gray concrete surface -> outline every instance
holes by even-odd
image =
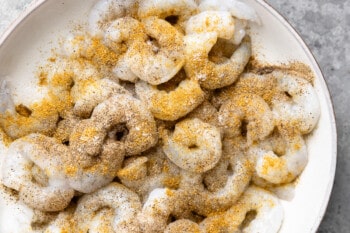
[[[280,12],[296,29],[302,36],[311,49],[320,65],[330,89],[331,94],[333,99],[336,116],[338,135],[338,158],[337,169],[334,187],[329,205],[325,216],[318,231],[320,233],[343,233],[350,232],[350,144],[349,140],[350,130],[350,102],[349,104],[350,93],[350,0],[267,0],[267,2]],[[32,0],[0,0],[0,33],[4,32],[3,31]]]

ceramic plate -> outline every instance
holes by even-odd
[[[316,232],[325,211],[331,191],[335,172],[336,156],[336,130],[332,105],[327,87],[321,72],[314,58],[301,38],[289,24],[278,13],[262,0],[247,0],[248,4],[255,8],[262,21],[262,26],[253,25],[251,29],[252,33],[254,56],[261,60],[274,64],[286,63],[292,61],[300,61],[310,66],[316,77],[315,86],[321,105],[322,112],[318,126],[307,140],[309,153],[309,162],[301,176],[295,191],[295,197],[290,201],[283,201],[285,212],[285,218],[280,233],[305,233]],[[96,0],[36,0],[21,17],[17,19],[0,39],[0,79],[8,79],[12,90],[15,95],[15,102],[20,101],[25,104],[44,94],[36,89],[33,77],[37,70],[38,65],[43,64],[50,55],[51,49],[58,47],[58,39],[67,35],[74,25],[86,22],[88,11]],[[2,208],[0,205],[0,224],[6,222],[6,217],[1,212]],[[6,149],[3,145],[0,150],[4,151]]]

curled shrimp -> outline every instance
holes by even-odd
[[[73,150],[71,153],[70,158],[66,163],[65,169],[64,171],[69,182],[69,186],[80,192],[85,193],[89,193],[93,192],[102,187],[110,183],[116,176],[116,171],[121,167],[125,154],[125,150],[123,144],[120,142],[112,140],[106,140],[103,145],[101,151],[98,156],[92,157],[88,157]]]
[[[250,181],[253,174],[253,169],[252,158],[246,153],[245,144],[241,140],[237,141],[232,139],[230,140],[226,140],[223,149],[224,156],[229,158],[229,164],[224,164],[221,168],[226,173],[223,175],[227,177],[223,183],[218,187],[211,191],[203,186],[202,182],[205,177],[198,177],[200,182],[195,185],[198,190],[199,196],[192,201],[191,201],[195,212],[202,215],[207,216],[211,213],[216,212],[223,211],[233,205],[246,189]],[[220,170],[217,174],[223,174]]]
[[[173,121],[178,119],[184,116],[190,112],[203,102],[205,95],[201,88],[197,80],[184,79],[175,90],[168,92],[162,90],[158,90],[157,87],[149,85],[145,82],[140,82],[136,83],[136,92],[139,97],[148,107],[154,116],[159,119],[164,120]]]
[[[319,101],[316,92],[313,87],[309,82],[302,78],[288,74],[283,72],[276,71],[270,74],[277,79],[277,89],[281,91],[286,93],[289,98],[277,98],[273,100],[273,104],[272,109],[274,113],[277,124],[285,128],[294,128],[294,130],[298,130],[301,134],[306,134],[312,131],[315,127],[319,119],[321,111]]]
[[[139,8],[138,10],[138,14],[140,18],[146,18],[151,16],[155,16],[167,20],[173,24],[173,25],[181,30],[185,21],[195,12],[197,8],[197,4],[192,0],[169,0],[171,1],[163,0],[145,0],[140,2]]]
[[[90,11],[89,17],[88,21],[89,31],[93,36],[102,37],[105,30],[110,25],[112,21],[118,18],[124,17],[128,15],[135,15],[136,12],[132,12],[136,9],[137,0],[100,0],[94,5]]]
[[[72,208],[69,208],[69,209],[59,213],[58,215],[54,220],[54,221],[49,224],[43,231],[43,233],[60,233],[64,232],[75,231],[75,227],[72,223],[73,217],[73,213]]]
[[[84,118],[88,118],[91,114],[94,108],[100,103],[112,96],[116,94],[127,94],[128,92],[121,86],[116,82],[106,78],[89,83],[85,88],[85,91],[79,97],[74,104],[73,111],[75,115]]]
[[[52,132],[55,128],[58,120],[58,113],[57,109],[53,109],[49,108],[45,109],[41,109],[42,105],[39,103],[35,103],[29,108],[21,104],[16,106],[12,98],[10,90],[7,85],[6,81],[1,81],[0,86],[0,125],[1,127],[7,135],[14,139],[22,137],[31,133],[41,133],[48,134]]]
[[[18,139],[11,144],[5,156],[2,166],[2,180],[4,185],[18,191],[20,199],[26,204],[32,208],[44,211],[59,211],[67,207],[74,195],[74,191],[68,184],[60,172],[61,170],[61,166],[59,156],[50,154],[49,151],[41,144],[47,142],[51,143],[55,140],[41,135],[31,134],[24,138]]]
[[[186,116],[189,118],[197,118],[204,122],[218,127],[220,129],[218,119],[219,115],[218,111],[209,101],[205,100],[204,100],[202,104],[200,105]]]
[[[273,114],[270,108],[266,102],[260,97],[256,95],[252,94],[241,94],[237,95],[223,103],[219,111],[219,122],[220,126],[224,129],[225,135],[229,137],[234,137],[243,133],[246,133],[247,140],[248,144],[252,144],[252,143],[265,138],[271,133],[274,128],[273,118]]]
[[[261,97],[270,106],[272,102],[273,97],[277,94],[276,86],[277,84],[276,80],[273,76],[264,74],[257,74],[249,72],[247,73],[243,73],[239,78],[235,84],[224,88],[221,91],[218,95],[214,97],[213,101],[212,101],[215,106],[221,106],[225,102],[237,95],[257,95]]]
[[[169,189],[155,189],[149,194],[148,198],[142,207],[142,211],[138,215],[138,219],[143,233],[144,232],[155,232],[159,233],[164,232],[167,224],[168,219],[174,207],[175,201],[175,192]]]
[[[237,18],[239,19],[248,20],[253,22],[260,23],[260,19],[255,10],[246,4],[240,1],[236,0],[202,0],[199,5],[198,7],[200,11],[226,11],[230,12],[232,16]]]
[[[106,30],[104,37],[104,42],[117,53],[122,53],[126,51],[125,46],[129,46],[129,45],[137,40],[143,40],[147,39],[143,26],[141,22],[131,17],[122,17],[124,18],[119,18],[112,22],[110,26]]]
[[[169,159],[181,168],[196,173],[202,173],[209,170],[214,167],[221,157],[222,151],[221,136],[220,132],[216,127],[195,118],[196,119],[186,119],[176,124],[174,132],[169,136],[165,136],[164,140],[163,150]]]
[[[222,0],[217,1],[213,0],[205,0],[200,3],[198,8],[202,12],[212,11],[221,12],[226,12],[233,16],[234,22],[234,35],[230,40],[236,45],[240,44],[242,40],[246,35],[247,27],[249,21],[254,22],[260,25],[260,19],[254,9],[242,2],[235,0],[222,1]]]
[[[218,89],[230,85],[236,81],[236,80],[243,71],[251,56],[251,41],[247,38],[242,41],[242,42],[229,58],[222,58],[225,60],[217,64],[209,60],[209,53],[212,48],[217,42],[218,36],[216,32],[209,32],[207,33],[200,33],[188,35],[185,36],[185,48],[186,62],[184,67],[186,72],[189,77],[193,77],[200,81],[201,86],[207,89]]]
[[[278,232],[282,224],[284,214],[282,205],[280,203],[277,197],[270,193],[254,186],[250,186],[235,204],[228,210],[223,213],[208,217],[202,221],[199,225],[203,233],[204,232],[235,232],[239,230],[246,217],[246,214],[251,211],[255,211],[257,216],[249,223],[249,225],[244,227],[242,231],[245,232],[274,233]]]
[[[72,111],[68,113],[67,113],[62,120],[58,122],[57,127],[53,135],[53,137],[63,144],[67,144],[69,142],[69,138],[73,130],[76,126],[81,120],[81,118],[77,117]]]
[[[180,232],[193,233],[201,233],[201,229],[198,224],[190,220],[186,219],[180,219],[173,222],[168,225],[167,226],[164,232],[165,233],[176,233]]]
[[[119,139],[113,133],[124,132],[125,135],[118,140],[122,140],[127,155],[136,155],[152,147],[157,141],[157,131],[154,119],[149,111],[144,107],[140,101],[128,95],[123,94],[119,94],[113,96],[96,106],[90,119],[87,119],[85,123],[81,123],[71,135],[70,144],[76,151],[86,153],[91,156],[98,154],[101,150],[104,141],[107,135],[113,139]],[[118,128],[117,127],[125,122],[125,127]]]
[[[118,60],[113,68],[113,72],[119,79],[134,82],[138,81],[138,76],[132,72],[129,66],[129,56],[127,52],[129,47],[130,47],[132,43],[140,43],[148,39],[142,24],[137,20],[131,17],[124,17],[115,20],[112,24],[108,27],[104,36],[104,40],[105,44],[111,48],[115,52],[119,55]]]
[[[180,169],[169,160],[161,149],[158,149],[154,151],[152,150],[143,156],[135,158],[129,158],[124,161],[125,166],[116,173],[118,177],[124,185],[138,194],[144,202],[148,197],[149,193],[156,189],[169,188],[173,189],[177,188],[180,180]]]
[[[146,40],[136,41],[132,43],[128,51],[129,61],[129,66],[132,72],[141,79],[153,85],[157,85],[166,82],[175,76],[182,67],[185,61],[183,39],[183,35],[173,27],[171,24],[164,20],[154,17],[150,17],[143,20],[142,21],[146,33],[150,39]]]
[[[193,212],[202,216],[208,216],[216,212],[221,212],[226,210],[232,206],[244,192],[249,184],[250,181],[253,174],[253,165],[250,156],[246,154],[245,148],[240,141],[235,143],[231,140],[225,143],[224,150],[224,156],[225,158],[229,157],[229,164],[222,164],[220,170],[222,171],[211,173],[214,175],[225,175],[225,180],[217,180],[221,183],[214,190],[210,190],[205,187],[203,183],[206,174],[200,174],[191,172],[184,170],[181,171],[181,180],[176,194],[181,198],[176,207],[173,211],[172,215],[178,218],[193,218]]]
[[[103,221],[108,223],[99,222],[96,224],[110,224],[113,232],[132,233],[141,232],[139,228],[139,224],[136,218],[137,217],[137,213],[141,211],[141,203],[137,195],[122,185],[117,183],[112,183],[107,186],[89,195],[85,195],[79,200],[77,208],[74,214],[74,218],[77,223],[77,231],[80,232],[87,233],[92,228],[91,223],[94,219],[93,224],[97,220]],[[113,216],[104,218],[95,218],[99,211],[103,211],[105,209],[113,211]]]
[[[250,153],[257,157],[256,167],[255,168],[257,176],[271,183],[276,184],[280,184],[287,183],[292,181],[302,172],[306,165],[308,160],[307,153],[307,148],[303,138],[299,135],[289,136],[291,135],[282,135],[286,145],[286,149],[283,151],[278,150],[277,152],[282,154],[275,154],[276,148],[274,143],[268,141],[272,141],[276,135],[272,135],[267,141],[263,142],[257,147],[253,147]]]
[[[235,30],[235,26],[234,28],[235,23],[233,18],[229,12],[221,11],[206,11],[191,17],[186,24],[186,34],[205,33],[213,32],[217,33],[217,37],[229,40],[233,37]]]

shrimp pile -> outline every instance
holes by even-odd
[[[280,202],[280,188],[295,182],[307,164],[308,154],[304,136],[312,132],[320,116],[320,105],[311,79],[305,74],[278,66],[258,65],[252,58],[252,42],[249,35],[249,25],[262,23],[255,11],[245,3],[237,0],[100,0],[91,8],[87,27],[80,27],[78,32],[67,37],[58,53],[40,68],[40,84],[48,89],[48,96],[29,107],[15,102],[7,81],[0,82],[0,122],[2,143],[7,147],[0,157],[1,163],[0,204],[10,209],[1,198],[15,204],[17,211],[27,212],[29,217],[23,218],[20,230],[11,230],[11,233],[30,232],[42,233],[67,232],[85,233],[100,232],[120,233],[195,232],[207,233],[222,232],[278,232],[283,222],[283,208]],[[17,219],[13,210],[8,219]]]

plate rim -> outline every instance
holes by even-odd
[[[264,0],[253,0],[264,8],[278,20],[293,36],[298,42],[306,55],[311,62],[312,67],[319,79],[320,84],[326,99],[330,120],[331,128],[331,140],[332,152],[330,156],[332,157],[330,168],[330,179],[328,183],[326,188],[326,192],[324,193],[323,202],[318,215],[311,229],[311,232],[316,232],[320,225],[323,218],[324,218],[331,196],[335,180],[337,159],[337,131],[333,101],[329,88],[325,79],[323,72],[312,51],[300,34],[296,29],[288,20],[285,16],[284,16],[270,4]],[[17,27],[23,23],[25,19],[35,12],[41,5],[42,5],[49,0],[34,0],[27,6],[25,10],[21,12],[17,18],[13,21],[9,25],[0,36],[0,48],[4,45],[11,35],[16,31]]]
[[[332,141],[331,143],[332,149],[330,171],[330,179],[327,185],[323,200],[323,204],[320,208],[319,213],[311,229],[311,232],[316,232],[320,225],[325,215],[331,196],[335,180],[336,169],[337,159],[337,130],[335,117],[335,113],[333,105],[333,100],[322,70],[318,62],[310,48],[300,34],[296,29],[288,20],[285,16],[284,16],[270,4],[264,0],[254,0],[266,9],[286,28],[291,32],[294,37],[299,43],[301,45],[304,52],[311,62],[312,67],[319,79],[324,96],[325,95],[330,119],[331,129],[331,137]]]

